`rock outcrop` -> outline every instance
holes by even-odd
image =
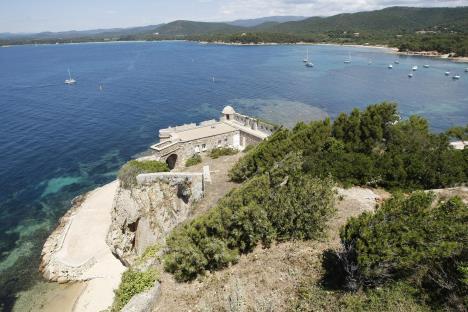
[[[166,235],[177,225],[184,221],[189,217],[193,203],[202,198],[203,194],[203,173],[157,173],[155,174],[142,174],[137,177],[137,185],[129,189],[119,188],[115,197],[112,212],[112,221],[107,238],[107,243],[113,252],[125,265],[129,266],[150,246],[165,239]]]

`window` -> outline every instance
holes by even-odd
[[[205,151],[206,149],[206,144],[202,144],[202,150]]]

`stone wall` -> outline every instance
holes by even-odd
[[[181,143],[180,147],[176,153],[178,157],[176,167],[181,168],[185,166],[185,161],[198,152],[198,153],[208,151],[214,148],[222,146],[233,146],[233,139],[234,135],[240,132],[237,130],[232,132],[224,134],[213,136],[207,137],[189,142]]]
[[[245,132],[241,132],[240,137],[241,135],[240,141],[241,139],[241,146],[242,144],[244,148],[249,145],[255,145],[261,142],[262,140],[250,134]]]
[[[112,211],[112,221],[107,238],[107,243],[113,252],[125,265],[131,265],[150,246],[163,241],[168,233],[176,226],[187,219],[190,215],[193,203],[202,198],[203,194],[203,173],[157,173],[155,174],[144,174],[137,177],[137,186],[131,189],[118,188]]]

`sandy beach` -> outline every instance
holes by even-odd
[[[112,254],[106,243],[106,237],[111,221],[111,211],[114,197],[119,183],[114,181],[87,194],[85,199],[74,211],[62,228],[60,235],[50,236],[52,240],[59,241],[58,248],[52,250],[48,267],[64,267],[65,269],[58,269],[59,275],[57,279],[61,282],[65,278],[69,281],[83,281],[77,284],[85,286],[80,286],[64,288],[62,293],[55,292],[43,306],[43,311],[56,311],[57,297],[61,298],[60,303],[61,311],[87,312],[104,310],[112,304],[114,295],[114,290],[118,287],[121,275],[126,268]],[[61,274],[69,274],[70,270],[74,275],[59,276]]]

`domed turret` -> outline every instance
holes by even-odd
[[[222,112],[223,118],[225,118],[227,120],[232,120],[233,118],[234,113],[235,115],[235,110],[230,106],[225,106]]]

